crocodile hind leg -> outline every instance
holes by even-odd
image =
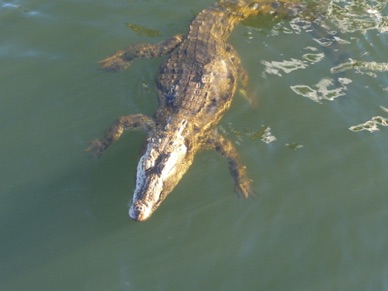
[[[260,1],[250,6],[246,10],[242,12],[249,16],[254,15],[265,14],[269,14],[273,15],[278,18],[292,18],[299,15],[302,11],[303,14],[308,13],[303,17],[308,17],[312,16],[307,14],[312,13],[306,9],[306,5],[298,0],[283,0],[277,1],[270,0],[268,1],[264,1],[260,2]]]
[[[129,115],[120,117],[111,127],[105,134],[105,136],[101,139],[97,139],[90,142],[90,146],[85,149],[85,151],[93,153],[96,157],[100,157],[102,154],[111,144],[119,139],[125,130],[136,130],[143,129],[150,133],[154,130],[155,126],[154,120],[152,118],[142,114],[136,114],[134,115]]]
[[[127,68],[135,58],[153,58],[162,56],[171,53],[183,40],[183,35],[177,35],[156,44],[148,44],[144,43],[132,45],[122,50],[118,51],[109,57],[104,59],[99,62],[101,69],[105,71],[115,72],[123,70]]]
[[[246,166],[241,163],[240,157],[236,149],[230,140],[227,139],[217,132],[214,132],[211,136],[207,141],[207,146],[214,149],[227,159],[228,161],[229,170],[234,179],[235,183],[235,191],[246,198],[253,195],[251,187],[251,180],[247,177]]]
[[[241,63],[238,68],[239,82],[239,87],[238,91],[242,96],[249,104],[253,109],[257,109],[258,107],[258,99],[256,95],[252,93],[252,91],[248,89],[249,79],[249,75],[245,68],[244,68]]]
[[[248,90],[249,79],[249,75],[247,71],[244,67],[241,62],[241,60],[237,52],[233,47],[232,45],[228,44],[226,46],[226,50],[229,54],[229,58],[234,65],[234,66],[237,70],[237,72],[239,83],[239,88],[238,90],[240,94],[244,97],[253,108],[257,108],[257,100]]]

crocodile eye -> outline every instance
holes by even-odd
[[[171,154],[170,153],[166,154],[163,154],[157,158],[156,165],[155,169],[157,174],[160,175],[161,175],[163,171],[166,167],[166,165],[168,162],[169,158]]]
[[[146,161],[145,159],[144,166],[145,171],[148,171],[152,166],[152,162],[151,161],[147,159]]]
[[[164,168],[164,164],[159,164],[156,168],[156,173],[160,176],[161,175]]]

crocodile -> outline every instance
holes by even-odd
[[[105,71],[114,72],[125,70],[136,58],[153,58],[168,55],[167,59],[160,67],[156,80],[159,106],[154,116],[135,114],[120,117],[108,130],[103,138],[91,141],[87,149],[98,157],[114,142],[118,140],[125,130],[145,130],[148,134],[145,151],[138,162],[135,188],[129,212],[130,218],[136,221],[143,221],[149,218],[178,183],[190,167],[198,151],[205,149],[214,149],[227,159],[230,172],[234,180],[236,193],[246,198],[254,194],[251,185],[252,180],[248,178],[247,172],[233,143],[217,130],[217,125],[230,106],[239,84],[245,88],[249,79],[237,53],[227,39],[237,24],[248,17],[263,14],[292,14],[301,4],[289,1],[266,1],[220,0],[198,14],[191,22],[187,33],[175,36],[155,44],[135,44],[118,51],[100,62],[100,68]]]

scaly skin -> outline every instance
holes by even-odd
[[[159,57],[166,54],[170,57],[162,64],[156,81],[159,100],[159,107],[154,118],[140,114],[123,116],[108,130],[104,138],[93,141],[87,151],[93,151],[98,157],[115,141],[119,139],[124,130],[145,129],[148,133],[146,153],[141,157],[137,169],[136,187],[129,213],[130,217],[138,222],[148,219],[155,210],[173,189],[191,165],[197,152],[203,149],[214,149],[221,153],[228,161],[230,171],[235,183],[235,190],[244,197],[252,196],[251,182],[232,142],[225,138],[217,131],[216,127],[223,115],[229,109],[240,78],[244,86],[248,80],[237,53],[227,41],[230,34],[237,23],[252,15],[274,13],[287,14],[300,7],[290,2],[256,1],[233,1],[222,0],[201,12],[191,23],[187,35],[178,35],[157,44],[138,44],[119,51],[100,62],[102,70],[115,72],[127,68],[134,59]]]

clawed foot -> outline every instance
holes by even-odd
[[[237,193],[237,194],[242,196],[245,198],[253,197],[254,195],[254,193],[251,186],[252,180],[246,178],[245,180],[239,181],[239,183],[235,185],[235,190]]]
[[[239,89],[239,93],[241,94],[244,99],[246,99],[249,104],[252,108],[253,110],[257,111],[259,107],[258,100],[249,92],[246,89],[242,88],[243,89]]]
[[[284,1],[279,1],[271,3],[270,14],[275,14],[279,17],[284,18],[284,17],[289,18],[293,18],[301,14],[302,13],[306,12],[307,5],[303,3],[296,3]]]
[[[102,154],[106,148],[106,147],[103,143],[96,139],[97,140],[93,140],[88,143],[90,145],[83,151],[87,152],[91,152],[94,157],[99,158]]]
[[[292,3],[286,3],[286,11],[284,12],[286,17],[290,18],[301,17],[306,20],[312,20],[316,17],[311,9],[309,9],[308,5],[304,3],[294,3],[290,2]]]
[[[130,63],[130,61],[125,60],[125,52],[123,51],[118,51],[113,55],[98,62],[100,66],[100,69],[107,72],[118,72],[123,70],[129,67]]]

